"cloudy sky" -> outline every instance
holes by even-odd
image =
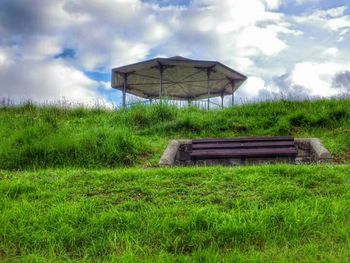
[[[71,101],[87,103],[98,100],[119,105],[121,93],[110,88],[110,72],[111,68],[159,56],[166,57],[179,55],[195,59],[218,60],[249,76],[248,80],[240,89],[237,95],[239,100],[263,99],[278,94],[292,94],[299,97],[332,96],[349,88],[350,80],[350,0],[159,0],[142,1],[138,0],[0,0],[0,97],[18,101],[30,99],[37,102],[56,101],[64,98]]]

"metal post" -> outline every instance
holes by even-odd
[[[221,96],[221,107],[223,110],[224,106],[224,94],[222,91]]]
[[[163,94],[163,73],[164,69],[162,64],[159,63],[160,80],[160,86],[159,97],[160,101],[161,101]]]
[[[233,108],[234,104],[234,87],[235,85],[234,80],[231,80],[232,92],[232,98],[231,105]]]
[[[211,69],[209,68],[207,68],[207,83],[208,93],[207,104],[208,102],[207,108],[209,111],[210,107],[210,77]]]
[[[127,73],[124,73],[123,77],[124,79],[123,92],[122,103],[124,109],[126,106],[126,97],[127,81]]]

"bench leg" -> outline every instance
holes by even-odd
[[[196,158],[191,157],[190,159],[191,163],[191,165],[195,165],[196,166],[197,165],[197,161]]]
[[[292,164],[296,164],[296,157],[294,156],[292,157],[291,158],[291,162]]]

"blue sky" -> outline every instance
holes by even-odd
[[[104,1],[92,0],[23,1],[17,0],[1,0],[0,5],[0,98],[5,97],[16,101],[31,100],[39,102],[47,102],[65,99],[70,101],[87,104],[101,102],[107,105],[120,105],[120,93],[110,88],[110,72],[111,68],[148,59],[154,57],[169,57],[177,55],[192,58],[218,60],[250,77],[237,93],[237,101],[262,100],[284,94],[291,94],[299,98],[312,97],[330,97],[350,90],[350,11],[350,0],[180,0],[176,1],[164,0],[108,0]]]

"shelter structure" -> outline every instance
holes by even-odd
[[[112,88],[121,90],[123,94],[122,105],[126,107],[126,93],[151,100],[166,98],[172,100],[178,100],[191,102],[205,99],[207,102],[207,107],[209,110],[211,102],[210,99],[214,97],[221,97],[221,107],[223,107],[224,96],[228,95],[232,95],[232,105],[234,105],[234,93],[240,87],[247,77],[240,73],[217,61],[194,60],[178,56],[167,58],[156,58],[149,60],[112,69],[112,78],[111,82]]]

